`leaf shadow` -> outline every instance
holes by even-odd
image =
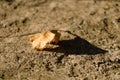
[[[78,36],[77,35],[74,39],[68,40],[63,40],[61,41],[56,45],[60,46],[55,48],[50,49],[46,48],[48,49],[45,49],[45,51],[49,51],[63,53],[66,55],[73,55],[71,54],[79,55],[83,54],[81,55],[85,54],[90,55],[103,54],[107,52],[109,51],[107,51],[102,49],[97,47],[97,46],[94,45],[90,43],[86,40],[81,38]]]

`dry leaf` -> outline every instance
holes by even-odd
[[[38,50],[44,50],[42,49],[46,48],[47,44],[53,43],[57,44],[59,42],[60,36],[60,32],[59,34],[57,30],[50,30],[52,31],[42,32],[44,33],[39,33],[32,35],[30,35],[30,41],[32,44],[33,49]]]

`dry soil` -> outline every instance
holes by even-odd
[[[0,80],[120,80],[120,0],[0,0]],[[49,30],[52,29],[61,29],[69,32],[61,32],[61,38],[59,44],[53,45],[51,49],[46,49],[42,51],[36,51],[32,49],[29,39],[28,35]]]

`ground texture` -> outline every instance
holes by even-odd
[[[61,0],[0,0],[0,80],[120,80],[120,1],[118,0]],[[51,49],[46,49],[43,51],[37,51],[33,50],[29,41],[28,35],[38,32],[42,32],[50,29],[60,29],[65,30],[70,32],[61,32],[61,39],[59,45],[51,45],[54,47]]]

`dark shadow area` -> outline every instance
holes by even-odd
[[[77,36],[78,37],[73,38],[75,39],[68,40],[64,40],[60,41],[58,45],[60,46],[52,49],[45,49],[45,51],[49,51],[56,52],[64,53],[66,55],[73,54],[78,55],[83,54],[92,55],[99,54],[103,54],[107,52],[108,51],[99,48],[93,45],[84,39],[81,38]]]
[[[4,0],[7,2],[13,2],[15,0]]]

